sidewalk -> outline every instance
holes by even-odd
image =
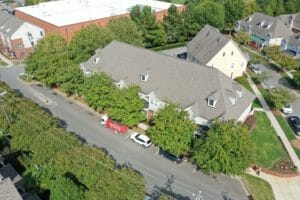
[[[277,135],[281,140],[289,156],[294,164],[298,169],[299,172],[300,168],[300,161],[293,148],[290,143],[281,127],[275,117],[271,110],[267,104],[265,100],[262,96],[260,92],[250,77],[248,75],[248,78],[250,85],[258,99],[262,106],[270,121],[272,126],[273,126],[275,131]]]
[[[276,200],[299,200],[300,198],[300,176],[288,178],[279,177],[268,174],[261,171],[259,177],[256,173],[252,168],[246,169],[246,173],[263,179],[267,181],[271,186]]]
[[[12,62],[0,53],[0,60],[2,60],[8,64],[8,66],[12,66],[14,64]]]

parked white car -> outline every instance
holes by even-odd
[[[262,74],[262,72],[259,66],[255,64],[252,64],[251,66],[251,70],[256,74]]]
[[[102,116],[100,120],[100,124],[104,126],[106,122],[109,118],[106,114]]]
[[[286,114],[292,114],[293,112],[293,110],[291,106],[290,105],[286,105],[288,106],[284,106],[282,109],[282,112]]]
[[[147,136],[143,134],[138,133],[134,132],[136,133],[131,134],[131,140],[143,146],[144,147],[150,147],[152,143],[151,144],[151,139]]]

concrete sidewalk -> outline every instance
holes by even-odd
[[[263,179],[267,181],[271,186],[276,200],[299,200],[300,198],[300,176],[288,178],[274,176],[263,172],[261,171],[259,177],[256,173],[252,168],[246,169],[246,173]]]
[[[9,65],[7,66],[12,66],[13,64],[11,61],[0,53],[0,60],[1,60],[7,63]]]
[[[256,86],[248,74],[248,78],[250,85],[258,99],[262,106],[270,121],[272,126],[273,126],[275,131],[277,135],[281,140],[292,161],[299,171],[300,169],[300,161],[294,150],[281,127],[275,117],[270,108],[267,104],[265,100]]]

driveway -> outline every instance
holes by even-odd
[[[295,115],[296,115],[300,116],[300,97],[297,91],[290,89],[283,80],[281,76],[269,66],[261,65],[259,65],[261,69],[262,72],[266,72],[269,76],[269,78],[262,83],[264,83],[266,87],[283,87],[295,94],[295,101],[291,103],[291,107],[293,108],[293,113],[286,116]]]
[[[50,89],[31,84],[26,84],[16,78],[21,73],[24,71],[23,67],[11,67],[9,68],[0,68],[1,79],[7,83],[12,88],[21,92],[24,96],[29,98],[48,110],[55,116],[61,119],[64,123],[67,129],[74,132],[87,140],[88,143],[107,149],[110,154],[115,157],[118,163],[130,163],[132,166],[143,174],[146,181],[146,188],[148,192],[155,190],[162,192],[168,191],[178,195],[177,199],[193,198],[193,194],[197,194],[200,190],[204,199],[209,200],[223,199],[222,194],[227,193],[233,200],[246,200],[247,197],[243,188],[239,181],[223,175],[205,175],[199,171],[195,171],[193,166],[189,163],[185,162],[181,164],[177,165],[158,155],[158,149],[153,146],[148,149],[145,149],[134,143],[130,142],[128,134],[122,135],[117,134],[112,131],[101,126],[99,122],[99,118],[83,108],[71,102],[66,98],[56,94]]]

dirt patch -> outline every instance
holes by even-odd
[[[272,171],[282,174],[293,174],[297,172],[295,167],[293,163],[291,162],[293,161],[288,160],[284,160],[282,159],[275,163],[272,169]]]
[[[300,149],[300,140],[298,139],[293,139],[295,140],[291,140],[291,142],[292,146],[298,149]]]

